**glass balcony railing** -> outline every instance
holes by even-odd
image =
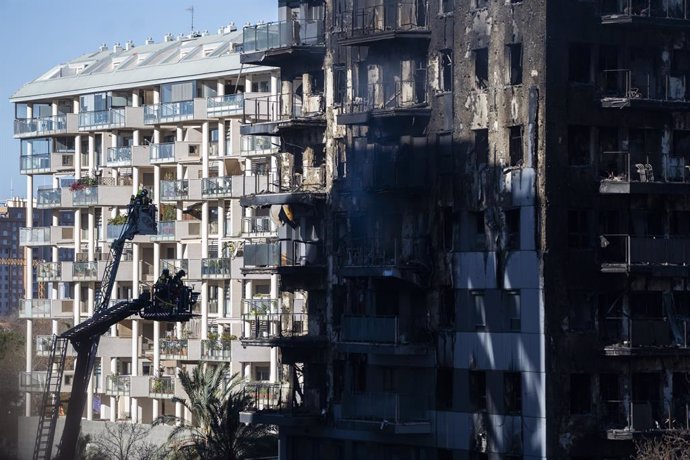
[[[264,297],[259,297],[255,298],[242,300],[242,311],[246,314],[265,314],[279,311],[280,303],[279,299]]]
[[[85,262],[74,262],[73,265],[72,275],[74,280],[96,281],[98,273],[96,261],[89,261]]]
[[[44,262],[37,265],[36,270],[36,275],[37,281],[60,281],[61,275],[61,262]]]
[[[177,121],[185,120],[193,118],[194,114],[194,100],[185,100],[187,101],[171,102],[144,106],[144,124],[154,124]]]
[[[93,111],[83,112],[79,113],[79,129],[82,130],[99,127],[105,127],[109,128],[125,126],[125,108],[115,108],[109,110]]]
[[[242,229],[243,233],[248,234],[255,234],[268,233],[272,232],[272,228],[271,221],[270,217],[265,216],[261,217],[246,217],[242,218]]]
[[[110,375],[106,377],[106,385],[105,394],[112,396],[129,396],[131,388],[131,376],[127,375],[119,376],[114,375]]]
[[[163,376],[161,377],[149,377],[149,393],[150,397],[172,397],[174,394],[174,390],[175,384],[173,376]]]
[[[21,372],[19,375],[19,390],[29,392],[42,392],[45,390],[47,378],[47,373],[44,371],[32,371],[28,372]]]
[[[231,343],[229,342],[217,340],[201,340],[201,359],[208,361],[228,361],[231,357]]]
[[[240,155],[266,155],[278,152],[280,147],[280,138],[272,136],[264,136],[242,135],[240,141]]]
[[[25,173],[50,172],[51,167],[50,162],[50,153],[43,153],[41,154],[35,154],[24,156],[23,154],[20,158],[20,172],[24,174]]]
[[[188,355],[188,339],[161,339],[159,342],[160,354],[162,359],[185,359]]]
[[[167,241],[175,239],[175,221],[162,221],[158,223],[158,233],[155,235],[151,235],[151,239],[157,241]]]
[[[231,274],[231,265],[232,259],[220,258],[204,258],[202,261],[202,279],[226,278],[230,278]]]
[[[19,317],[28,319],[37,318],[47,318],[51,317],[51,301],[48,299],[21,299],[19,302]]]
[[[119,238],[125,226],[125,224],[108,224],[107,226],[106,237],[109,241]]]
[[[291,20],[273,22],[248,26],[244,27],[243,32],[243,53],[255,52],[272,49],[286,48],[288,47],[323,46],[325,42],[324,25],[323,19],[289,19]]]
[[[279,265],[280,259],[280,243],[259,243],[255,244],[244,244],[244,267],[274,267]]]
[[[35,337],[35,350],[36,355],[41,356],[48,356],[50,353],[52,348],[53,336],[51,335],[39,335]]]
[[[378,343],[387,344],[397,344],[400,338],[399,329],[398,317],[394,316],[356,316],[346,315],[342,318],[340,340],[346,342]]]
[[[26,119],[15,119],[14,124],[14,134],[17,135],[33,134],[37,135],[50,134],[64,132],[67,126],[66,119],[66,115],[58,115],[54,116]]]
[[[175,162],[175,143],[160,143],[158,144],[150,144],[149,156],[151,163],[158,163]]]
[[[94,206],[98,204],[98,186],[86,186],[82,188],[72,191],[72,202],[73,206]]]
[[[171,276],[176,273],[180,270],[184,270],[187,273],[189,273],[189,259],[161,259],[161,270],[168,269],[171,275]]]
[[[232,94],[223,96],[209,97],[207,100],[207,114],[210,116],[225,116],[237,114],[241,114],[243,111],[244,94]]]
[[[225,197],[230,197],[232,194],[232,177],[213,177],[211,178],[204,178],[202,181],[202,195],[204,198]]]
[[[110,167],[123,166],[132,166],[132,147],[112,147],[107,149],[106,154],[106,165]]]
[[[416,394],[382,393],[344,393],[342,401],[342,418],[353,420],[384,421],[394,424],[409,422],[415,422],[430,421],[427,412],[429,408],[429,399]]]
[[[160,180],[160,199],[163,201],[175,201],[188,199],[189,195],[189,181],[185,179],[181,180]]]
[[[61,198],[62,196],[60,188],[51,188],[47,189],[38,189],[36,195],[36,207],[40,209],[59,208],[61,205]]]
[[[19,237],[20,245],[24,246],[39,245],[45,245],[51,243],[51,227],[33,227],[31,228],[20,228]]]

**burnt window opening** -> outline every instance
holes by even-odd
[[[486,244],[486,232],[485,215],[484,211],[477,211],[473,212],[470,212],[470,222],[474,224],[472,228],[473,232],[471,243],[474,249],[485,249],[487,245]]]
[[[439,50],[440,69],[439,76],[440,77],[439,86],[439,91],[449,92],[453,91],[453,59],[452,50],[449,49]]]
[[[486,327],[486,319],[485,300],[484,291],[471,291],[470,295],[473,308],[473,312],[475,327],[478,330],[484,330]]]
[[[654,182],[657,177],[661,176],[661,156],[662,135],[661,130],[655,129],[640,128],[638,129],[630,129],[628,135],[628,143],[630,155],[631,175],[631,179],[635,181],[648,182]],[[638,167],[637,164],[644,165],[644,168]]]
[[[599,174],[602,179],[612,179],[617,178],[627,180],[626,176],[627,166],[624,162],[625,156],[619,150],[619,133],[618,128],[612,127],[600,127],[599,130]]]
[[[507,313],[509,329],[511,331],[519,332],[521,329],[521,299],[519,291],[505,291],[505,302]]]
[[[470,403],[473,411],[483,411],[487,409],[486,380],[486,371],[469,371],[469,387]]]
[[[587,414],[591,413],[592,404],[591,383],[591,376],[588,374],[570,374],[570,414]]]
[[[503,381],[504,383],[504,398],[505,414],[520,414],[522,409],[522,381],[520,372],[505,372]]]
[[[517,85],[522,84],[523,69],[522,66],[522,58],[523,52],[521,43],[516,43],[514,44],[510,44],[506,46],[506,68],[508,72],[507,79],[507,83],[511,85]]]
[[[604,95],[617,95],[623,84],[621,77],[621,73],[617,71],[619,67],[618,61],[619,49],[616,45],[602,45],[599,50],[599,69],[602,73],[602,80],[601,84]]]
[[[351,384],[351,390],[356,393],[362,393],[366,391],[367,371],[367,364],[365,355],[353,355],[351,362],[352,377]]]
[[[482,48],[474,50],[475,78],[475,87],[481,90],[486,89],[488,86],[489,69],[488,68],[488,48]]]
[[[453,451],[449,449],[438,449],[437,452],[437,460],[453,460]]]
[[[474,143],[476,158],[476,163],[477,167],[488,164],[489,146],[488,133],[488,129],[479,129],[474,131]]]
[[[436,405],[437,409],[448,409],[452,408],[453,402],[453,367],[441,367],[437,369],[436,386]]]
[[[446,287],[441,289],[440,296],[441,296],[440,303],[439,319],[440,327],[444,327],[446,328],[453,327],[455,323],[455,290],[451,287]]]
[[[381,367],[382,390],[385,392],[394,392],[394,384],[395,380],[394,375],[394,369],[391,367]]]
[[[452,250],[453,246],[454,223],[453,212],[453,208],[448,206],[442,208],[442,218],[443,224],[440,229],[442,233],[441,234],[442,246],[445,251]]]
[[[514,126],[509,128],[509,146],[510,166],[522,166],[523,162],[523,126]]]
[[[567,229],[568,247],[574,249],[590,248],[590,228],[589,210],[583,209],[569,209],[567,217]]]
[[[671,211],[670,216],[670,224],[669,233],[673,236],[690,236],[690,211]]]
[[[594,330],[594,319],[596,307],[594,297],[589,291],[575,290],[568,290],[568,331],[571,332],[589,332]],[[610,306],[607,304],[604,310]]]
[[[441,14],[444,14],[453,12],[454,8],[454,0],[439,0],[440,4],[440,10],[439,10]]]
[[[520,209],[504,210],[505,220],[505,229],[507,240],[506,249],[518,249],[520,244]]]
[[[438,134],[437,143],[438,141],[439,167],[439,173],[444,174],[453,174],[455,169],[455,162],[453,156],[453,146],[452,135],[449,133]]]
[[[671,180],[684,181],[688,181],[688,172],[686,171],[685,164],[687,164],[690,159],[690,131],[675,130],[673,133],[673,146],[669,175],[671,176]]]
[[[346,95],[347,87],[347,74],[346,69],[344,65],[334,65],[333,68],[334,90],[334,104],[342,104],[345,99]]]
[[[591,130],[589,126],[568,126],[568,164],[571,166],[586,166],[590,164],[591,158],[590,152],[591,142]]]
[[[472,0],[472,8],[475,9],[487,8],[489,3],[489,0]]]
[[[591,61],[591,49],[590,45],[577,43],[569,45],[569,66],[568,70],[569,74],[569,81],[575,83],[591,83],[592,70]]]

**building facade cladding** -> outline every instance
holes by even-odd
[[[134,318],[122,321],[101,339],[95,374],[91,380],[86,414],[88,420],[124,420],[148,423],[163,415],[192,418],[172,396],[185,397],[176,375],[180,368],[229,364],[231,373],[237,373],[254,387],[279,382],[278,353],[259,346],[242,347],[236,339],[244,334],[243,315],[256,305],[274,305],[270,300],[278,298],[278,275],[267,273],[242,275],[244,238],[276,235],[276,226],[263,210],[242,212],[240,197],[254,193],[264,178],[245,165],[270,162],[273,151],[271,138],[246,139],[238,133],[244,114],[244,97],[268,95],[280,77],[276,69],[264,66],[240,66],[236,48],[242,34],[226,28],[215,35],[197,35],[176,40],[169,36],[161,43],[105,49],[61,66],[21,88],[12,98],[18,108],[14,134],[21,142],[21,170],[27,176],[28,216],[16,234],[29,258],[41,249],[49,252],[26,283],[41,282],[47,285],[46,299],[38,298],[36,289],[27,289],[19,305],[19,315],[27,323],[27,363],[19,383],[26,391],[26,416],[34,415],[39,408],[31,406],[32,393],[44,391],[45,373],[36,357],[50,353],[50,334],[58,334],[91,315],[112,243],[120,234],[130,196],[145,187],[159,210],[158,235],[137,237],[126,245],[113,288],[112,302],[135,298],[167,268],[173,274],[183,268],[188,282],[201,292],[196,319],[186,323],[167,324]],[[167,76],[167,81],[143,82],[127,78],[142,71]],[[47,211],[50,220],[42,225],[32,224],[32,215]],[[33,188],[37,175],[49,176],[52,186]],[[61,390],[69,397],[71,372],[67,368]],[[103,85],[81,87],[81,81]],[[159,72],[160,64],[166,64],[166,73]]]
[[[326,171],[322,183],[253,196],[242,206],[278,205],[289,230],[281,236],[280,261],[293,260],[298,252],[302,263],[280,266],[282,288],[309,299],[306,337],[244,338],[245,342],[278,346],[288,371],[288,397],[276,398],[243,420],[280,425],[281,459],[347,458],[370,459],[629,458],[634,439],[666,433],[688,424],[687,295],[687,168],[690,145],[688,11],[687,1],[564,1],[555,6],[545,1],[420,1],[279,0],[279,22],[245,28],[243,63],[270,62],[281,69],[280,117],[252,119],[242,128],[246,134],[280,133],[283,155],[278,166],[282,186],[298,172],[302,181],[315,166]],[[279,31],[280,40],[260,40],[269,30]]]

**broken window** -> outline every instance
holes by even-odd
[[[585,166],[590,164],[591,131],[590,126],[571,126],[568,127],[568,164],[571,166]]]
[[[520,244],[520,209],[504,210],[505,218],[505,228],[507,240],[506,243],[506,248],[511,249],[518,249]]]
[[[591,83],[591,47],[587,44],[570,44],[569,49],[569,81],[577,83]]]
[[[470,401],[473,411],[481,411],[486,410],[487,406],[486,385],[486,371],[475,371],[473,370],[469,372],[469,385]]]
[[[439,91],[451,92],[453,89],[453,57],[451,49],[439,50],[440,71],[439,74],[440,81],[439,82]]]
[[[514,126],[509,128],[509,143],[510,165],[513,166],[521,166],[523,159],[523,126]]]
[[[522,389],[521,372],[504,372],[504,396],[505,414],[517,414],[521,413],[522,405]]]
[[[488,164],[489,145],[488,134],[488,129],[479,129],[474,131],[474,142],[476,157],[476,166],[484,165]]]
[[[570,414],[587,414],[591,412],[592,401],[591,388],[591,376],[588,374],[570,374]]]
[[[568,248],[581,249],[590,247],[589,214],[589,210],[585,209],[569,209],[567,217],[567,228]]]
[[[452,408],[453,398],[453,367],[440,367],[437,369],[436,388],[436,403],[437,409],[448,409]]]
[[[505,291],[505,303],[507,310],[509,321],[509,331],[521,331],[521,304],[520,295],[519,291]]]
[[[518,85],[522,83],[522,43],[516,43],[514,44],[510,44],[506,46],[506,68],[508,73],[507,78],[507,83],[511,85]]]
[[[475,326],[478,330],[484,330],[486,326],[485,296],[483,291],[471,291],[471,299],[473,307]]]
[[[488,86],[488,79],[489,75],[488,66],[488,48],[482,48],[474,50],[475,66],[475,87],[478,89],[486,89]]]

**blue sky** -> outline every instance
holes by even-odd
[[[13,138],[14,107],[7,99],[25,83],[31,81],[53,66],[98,48],[104,42],[111,47],[116,42],[124,44],[128,39],[139,45],[149,36],[159,43],[166,33],[189,33],[191,26],[191,15],[187,8],[194,6],[194,26],[196,30],[214,33],[219,27],[233,21],[240,29],[245,22],[271,21],[277,18],[277,0],[0,0],[0,35],[2,66],[0,74],[0,201],[10,197],[13,186],[15,196],[26,196],[26,179],[19,174],[19,142]],[[36,176],[36,185],[49,184],[47,176]]]

